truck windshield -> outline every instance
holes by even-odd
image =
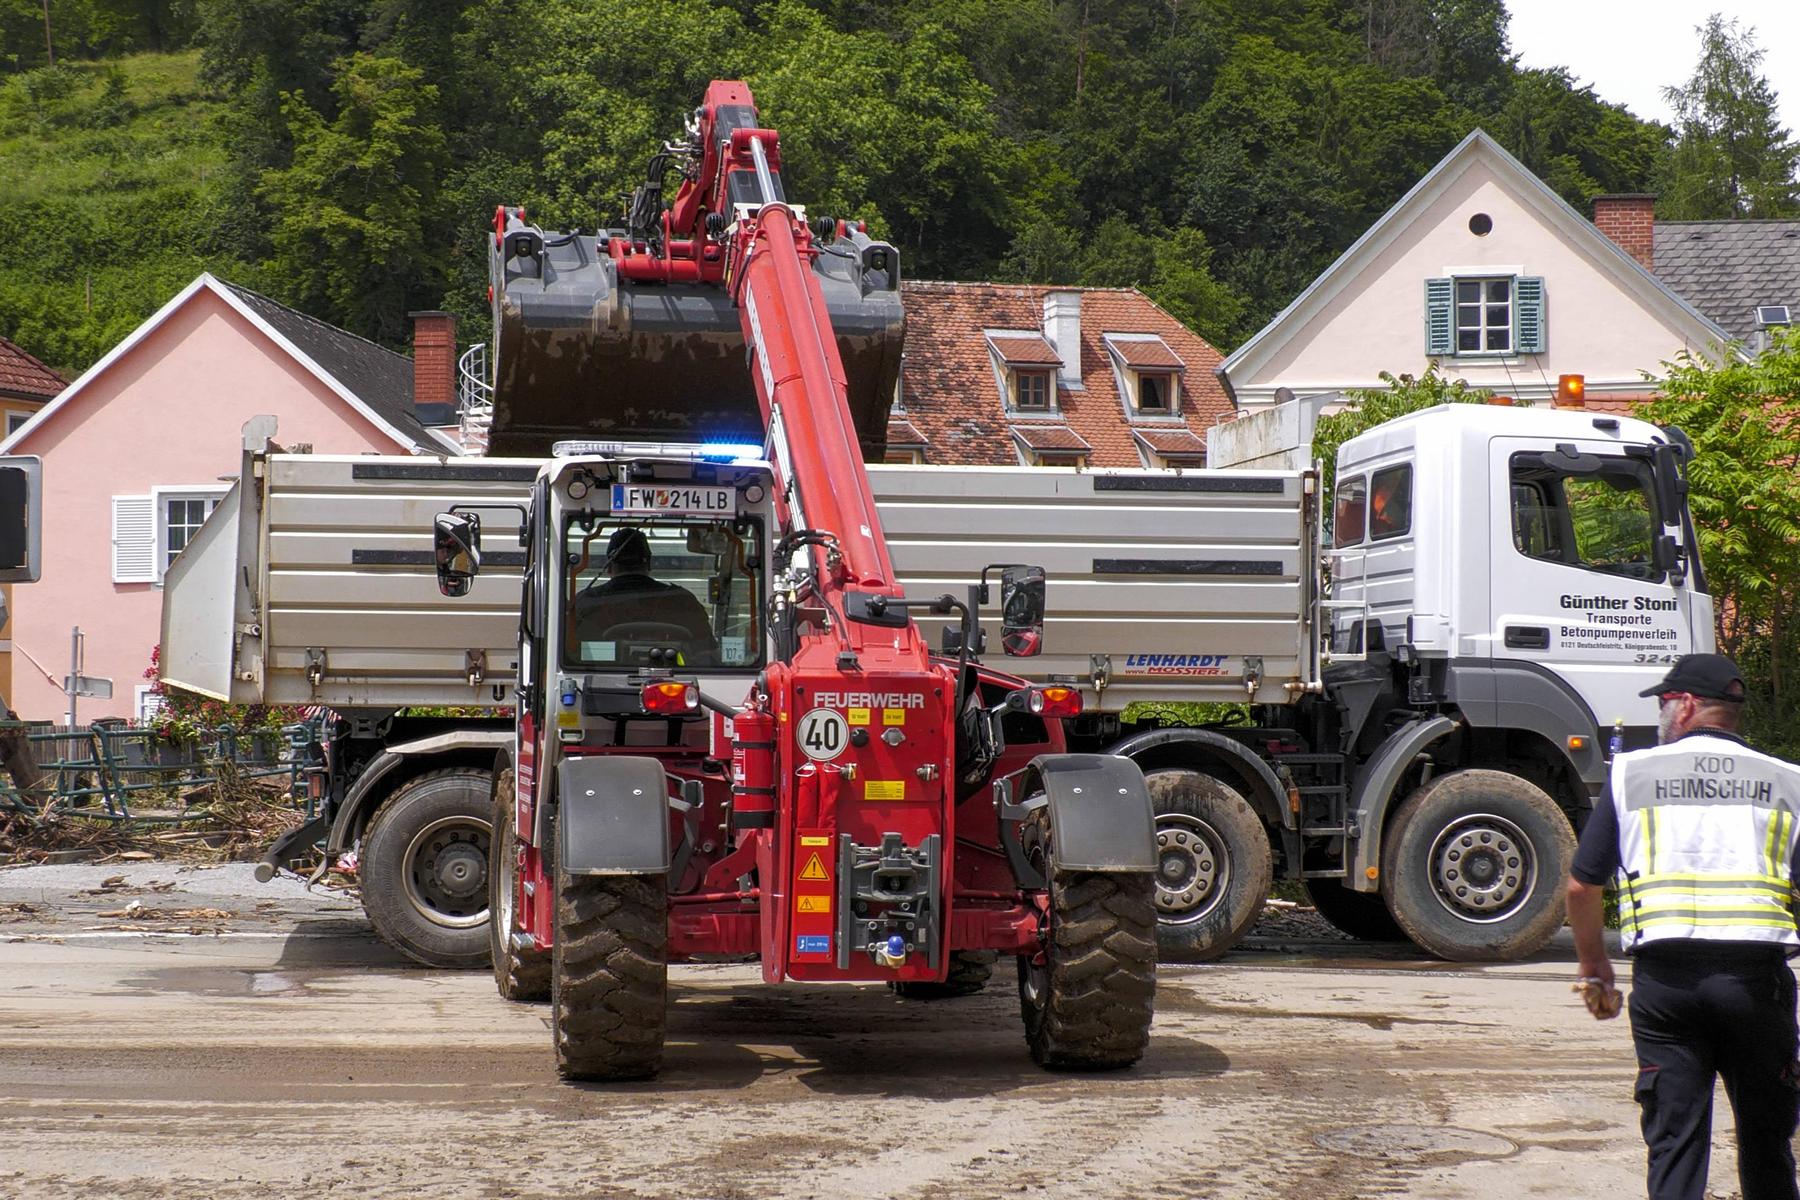
[[[651,666],[749,668],[761,666],[763,655],[760,573],[763,561],[760,524],[752,520],[723,521],[691,516],[620,520],[577,517],[565,526],[565,660],[570,666],[617,670]]]

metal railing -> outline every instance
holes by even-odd
[[[486,344],[474,344],[459,358],[457,383],[458,411],[462,443],[466,453],[473,455],[486,454],[493,413],[492,395],[493,389],[489,377],[487,349]]]
[[[306,775],[323,763],[319,747],[321,722],[314,720],[270,730],[243,731],[228,725],[207,730],[194,744],[174,746],[163,740],[157,730],[109,722],[71,729],[35,723],[3,722],[0,727],[27,729],[33,755],[50,788],[47,812],[99,820],[177,823],[205,817],[208,805],[187,803],[192,792],[229,774],[238,780],[265,779],[282,783],[290,796],[309,801]],[[0,810],[41,813],[47,810],[43,801],[23,799],[10,777],[0,773]]]

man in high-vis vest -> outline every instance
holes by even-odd
[[[1736,666],[1724,655],[1696,654],[1682,657],[1658,686],[1641,694],[1659,698],[1659,746],[1615,757],[1605,791],[1582,832],[1568,887],[1568,908],[1583,984],[1601,998],[1613,992],[1614,973],[1604,943],[1602,897],[1605,883],[1617,878],[1622,947],[1635,958],[1629,1015],[1639,1067],[1636,1092],[1648,1154],[1648,1191],[1652,1200],[1703,1200],[1708,1172],[1715,1074],[1722,1079],[1736,1119],[1740,1185],[1744,1200],[1798,1200],[1792,1141],[1800,1114],[1795,979],[1786,959],[1800,949],[1792,901],[1800,869],[1800,768],[1750,748],[1737,733],[1746,690]],[[1616,1015],[1617,1007],[1589,1000],[1597,1018]]]

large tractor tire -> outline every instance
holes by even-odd
[[[497,990],[503,999],[516,1002],[536,1003],[549,1000],[551,989],[551,955],[541,950],[521,950],[515,943],[515,937],[523,934],[517,912],[519,897],[518,877],[522,844],[515,838],[515,774],[509,766],[496,777],[492,816],[492,849],[489,866],[489,944]]]
[[[552,956],[552,1028],[558,1074],[569,1080],[624,1081],[651,1077],[660,1069],[667,1024],[668,903],[665,874],[572,876],[557,866],[556,926]]]
[[[1061,869],[1057,864],[1053,830],[1042,816],[1024,826],[1027,854],[1048,879],[1039,951],[1018,956],[1018,983],[1026,1039],[1033,1060],[1045,1068],[1081,1070],[1121,1069],[1139,1061],[1146,1047],[1154,1009],[1156,950],[1155,880],[1152,873],[1111,873]]]
[[[410,780],[379,806],[362,838],[360,878],[364,908],[379,935],[406,955],[430,967],[478,969],[489,964],[487,867],[491,842],[491,774],[474,768],[451,768],[427,773]]]
[[[1261,821],[1240,793],[1214,777],[1190,770],[1164,769],[1145,774],[1153,806],[1159,864],[1156,876],[1157,943],[1163,961],[1198,962],[1217,958],[1237,943],[1253,926],[1264,908],[1272,877],[1272,851]]]
[[[952,951],[947,978],[942,982],[892,982],[889,987],[901,998],[915,1000],[933,1000],[963,997],[976,994],[984,990],[991,978],[997,958],[997,951]]]
[[[1391,913],[1384,898],[1378,893],[1365,893],[1352,890],[1337,879],[1320,878],[1305,880],[1306,892],[1318,914],[1341,933],[1356,939],[1374,942],[1406,942],[1408,938]]]
[[[1383,840],[1381,890],[1397,923],[1416,944],[1439,957],[1454,961],[1508,961],[1525,957],[1542,948],[1565,922],[1564,884],[1576,846],[1571,825],[1549,795],[1523,778],[1495,770],[1469,769],[1445,774],[1415,791],[1398,809]]]

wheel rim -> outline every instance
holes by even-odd
[[[509,952],[511,935],[516,931],[516,906],[519,860],[522,849],[510,835],[510,821],[505,821],[498,835],[505,837],[507,843],[499,847],[496,862],[497,869],[491,896],[498,948],[502,952]]]
[[[429,823],[413,836],[404,857],[406,896],[416,911],[433,924],[451,928],[468,928],[480,925],[488,916],[487,859],[492,836],[489,823],[468,816],[451,816]]]
[[[1489,812],[1466,815],[1448,824],[1432,843],[1427,860],[1434,893],[1446,910],[1462,921],[1481,925],[1502,921],[1516,914],[1535,892],[1537,864],[1532,842],[1515,823]]]
[[[1161,814],[1156,831],[1158,862],[1156,878],[1156,908],[1160,919],[1171,924],[1185,924],[1203,919],[1218,906],[1230,882],[1230,862],[1221,837],[1211,825],[1198,818],[1181,814]]]

